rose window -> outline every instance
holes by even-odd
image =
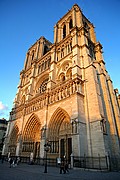
[[[40,93],[45,92],[47,88],[48,79],[47,79],[45,80],[44,80],[40,87]]]

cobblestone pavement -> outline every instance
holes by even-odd
[[[110,180],[120,180],[120,172],[105,172],[95,171],[91,171],[76,169],[71,169],[70,168],[69,173],[63,174],[59,174],[59,168],[57,167],[48,167],[48,172],[46,173],[44,173],[44,166],[35,165],[21,164],[20,164],[16,167],[9,168],[9,166],[8,162],[4,162],[3,165],[0,161],[0,180],[49,180],[62,180],[66,179],[73,180]]]

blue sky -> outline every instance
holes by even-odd
[[[120,0],[57,0],[44,0],[46,1],[38,0],[0,0],[0,118],[4,118],[9,119],[9,113],[11,110],[19,81],[19,76],[20,72],[23,68],[26,53],[30,46],[35,43],[37,39],[38,39],[42,36],[46,37],[49,41],[53,42],[53,27],[62,16],[76,3],[80,6],[85,16],[94,24],[97,40],[101,42],[103,46],[103,52],[104,59],[106,63],[106,68],[113,82],[114,88],[118,88],[120,92],[120,44],[119,46],[120,38]]]

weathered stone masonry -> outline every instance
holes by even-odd
[[[20,73],[20,81],[15,99],[14,106],[10,114],[10,118],[3,150],[3,154],[7,154],[9,152],[13,155],[29,156],[32,151],[35,157],[44,157],[44,146],[46,139],[50,142],[51,146],[50,152],[48,153],[49,157],[61,157],[65,155],[70,161],[70,155],[79,156],[99,156],[97,155],[104,156],[108,153],[112,157],[120,157],[120,96],[117,89],[115,91],[113,88],[112,82],[106,70],[104,60],[102,54],[102,45],[98,42],[97,42],[93,24],[84,16],[79,6],[75,4],[56,24],[54,27],[54,43],[48,42],[43,36],[29,48],[26,57],[23,70]]]

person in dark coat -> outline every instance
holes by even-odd
[[[12,167],[13,159],[11,158],[9,159],[10,169]]]
[[[63,170],[64,174],[66,173],[65,168],[64,161],[61,161],[60,168],[60,173],[61,175]]]
[[[18,166],[17,165],[17,157],[14,162],[14,167]]]
[[[68,163],[66,161],[65,163],[65,171],[69,173],[68,167]]]
[[[4,156],[2,154],[2,161],[0,162],[4,163]]]

